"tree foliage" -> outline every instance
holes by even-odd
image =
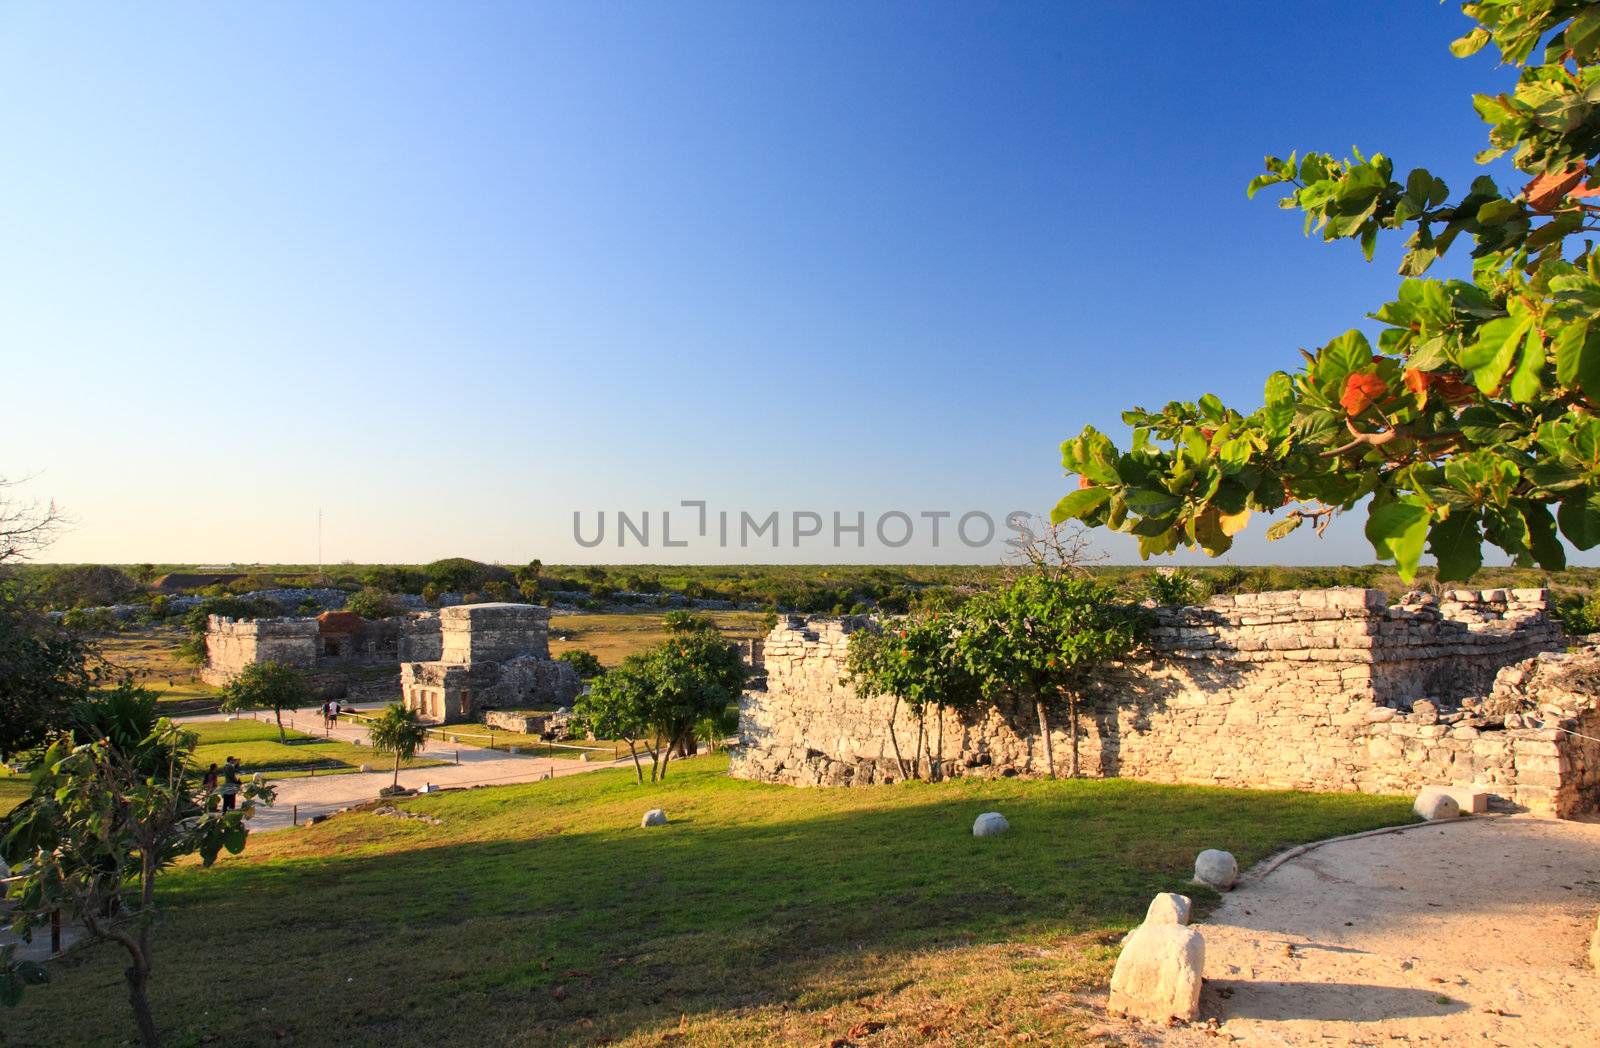
[[[893,700],[888,717],[888,733],[903,777],[922,777],[924,749],[927,745],[931,777],[943,777],[943,721],[946,708],[962,716],[972,713],[982,702],[983,692],[959,644],[964,618],[952,612],[936,611],[888,621],[880,628],[857,631],[851,637],[845,669],[857,692],[865,697],[890,696]],[[902,703],[917,717],[918,729],[909,762],[902,753],[896,725]],[[929,739],[925,723],[926,713],[931,707],[935,714],[935,739]]]
[[[237,854],[246,844],[246,825],[257,801],[271,803],[273,790],[256,779],[244,786],[242,807],[222,812],[218,795],[204,792],[186,771],[198,738],[161,717],[148,724],[155,707],[128,688],[115,708],[85,712],[76,731],[55,736],[32,774],[32,793],[5,821],[0,853],[20,874],[8,893],[13,931],[27,939],[57,911],[84,928],[92,940],[118,943],[130,957],[124,977],[142,1044],[151,1048],[161,1041],[148,1001],[148,984],[153,966],[153,933],[158,917],[155,889],[159,872],[185,856],[195,855],[209,867],[224,850]],[[149,730],[141,735],[130,734],[143,721]]]
[[[616,668],[596,678],[588,693],[578,699],[574,709],[581,722],[597,737],[622,739],[629,744],[640,782],[643,777],[636,744],[648,738],[652,760],[651,781],[664,778],[673,752],[690,746],[696,738],[699,726],[709,717],[718,717],[739,698],[747,672],[736,650],[713,629],[684,632],[626,659]]]
[[[51,731],[64,725],[73,707],[84,699],[96,679],[85,663],[90,651],[82,636],[56,625],[24,604],[8,585],[0,584],[0,756],[5,756],[40,745]]]
[[[370,742],[375,752],[381,755],[392,755],[394,759],[394,771],[391,789],[398,790],[398,773],[403,762],[412,759],[425,744],[427,729],[419,720],[415,711],[406,708],[397,703],[391,703],[369,724]]]
[[[1513,92],[1473,97],[1491,140],[1479,162],[1508,157],[1527,182],[1508,192],[1485,174],[1455,197],[1443,180],[1419,167],[1400,177],[1386,154],[1272,156],[1247,189],[1287,188],[1280,206],[1303,213],[1307,233],[1358,242],[1369,261],[1380,236],[1408,230],[1398,294],[1369,315],[1384,327],[1375,345],[1359,330],[1349,330],[1308,354],[1299,370],[1274,372],[1265,382],[1264,405],[1248,415],[1226,407],[1215,395],[1122,414],[1134,433],[1126,451],[1091,426],[1062,445],[1062,466],[1080,482],[1055,508],[1053,517],[1130,532],[1146,557],[1186,547],[1221,555],[1256,513],[1285,512],[1266,532],[1279,539],[1310,520],[1321,530],[1334,515],[1369,499],[1366,533],[1377,553],[1411,580],[1425,549],[1437,559],[1441,580],[1465,580],[1481,567],[1484,542],[1507,552],[1516,563],[1556,570],[1566,563],[1560,536],[1583,551],[1600,544],[1600,327],[1600,260],[1585,237],[1600,227],[1600,167],[1600,5],[1588,2],[1487,0],[1462,6],[1479,25],[1450,48],[1463,58],[1493,43],[1505,62],[1523,67]],[[1460,244],[1470,244],[1471,280],[1426,278],[1435,261]]]
[[[1131,654],[1141,642],[1145,623],[1139,609],[1118,600],[1115,588],[1092,580],[1055,575],[1024,576],[1004,589],[979,595],[963,608],[964,624],[958,635],[961,655],[983,695],[992,701],[1011,694],[1032,701],[1038,718],[1048,772],[1053,778],[1055,767],[1047,707],[1060,698],[1066,701],[1070,718],[1071,774],[1079,774],[1079,701],[1091,673],[1098,667]]]
[[[581,679],[587,680],[597,676],[604,672],[604,668],[597,656],[585,649],[569,649],[556,657],[558,661],[565,662],[572,666]],[[619,736],[605,736],[615,738]]]
[[[387,592],[373,587],[368,587],[350,595],[344,609],[369,620],[378,620],[399,614],[399,608]]]
[[[314,694],[306,676],[297,669],[272,662],[258,662],[247,665],[222,688],[221,708],[226,711],[272,710],[274,714],[281,741],[287,741],[282,720],[283,709],[291,710],[314,704]]]

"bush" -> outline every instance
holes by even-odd
[[[716,629],[715,623],[708,617],[681,610],[672,610],[663,615],[663,625],[668,631],[677,633]]]
[[[104,608],[71,608],[62,615],[62,626],[72,630],[98,632],[113,632],[120,628],[120,623],[114,614]]]
[[[1600,631],[1600,595],[1575,595],[1561,599],[1557,606],[1557,613],[1568,635],[1579,636]]]
[[[558,661],[563,661],[573,666],[580,678],[587,680],[605,672],[598,658],[588,651],[583,649],[572,649],[557,656]]]
[[[1144,588],[1146,595],[1159,605],[1191,605],[1200,603],[1205,597],[1205,586],[1199,579],[1182,569],[1168,570],[1158,569],[1144,579]]]
[[[30,582],[38,603],[45,608],[60,609],[107,605],[125,602],[144,590],[140,584],[119,569],[103,565],[47,566],[30,574]]]
[[[458,557],[431,562],[422,569],[422,573],[441,590],[455,592],[471,592],[484,589],[491,582],[511,583],[512,573],[505,568]]]
[[[350,595],[344,609],[370,620],[386,618],[398,614],[399,609],[387,593],[374,588],[366,588]]]

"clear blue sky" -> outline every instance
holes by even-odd
[[[8,394],[0,423],[0,472],[63,504],[77,521],[52,560],[309,561],[321,506],[327,560],[421,560],[454,553],[511,561],[992,559],[962,548],[845,549],[661,550],[577,547],[571,515],[666,509],[689,497],[732,511],[881,511],[1047,509],[1065,490],[1056,448],[1089,421],[1120,436],[1119,410],[1212,391],[1249,411],[1268,372],[1352,325],[1394,290],[1394,252],[1367,266],[1354,247],[1302,239],[1297,219],[1242,191],[1267,151],[1378,149],[1464,186],[1485,136],[1467,95],[1511,79],[1487,54],[1463,63],[1445,49],[1467,23],[1453,5],[1379,0],[1338,4],[518,3],[8,4],[0,8],[0,345]],[[1354,516],[1319,544],[1305,536],[1268,547],[1254,526],[1236,562],[1370,561]]]

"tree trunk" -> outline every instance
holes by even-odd
[[[915,777],[919,779],[923,778],[923,762],[922,758],[925,730],[925,706],[918,710],[918,729],[913,758]]]
[[[1046,705],[1042,692],[1035,691],[1035,703],[1040,732],[1043,744],[1047,769],[1047,777],[1052,779],[1056,778],[1052,743]]]
[[[895,725],[897,718],[900,701],[896,695],[891,711],[888,723],[890,739],[902,780],[909,777],[905,762],[899,746]]]
[[[942,781],[944,777],[943,761],[944,755],[944,712],[942,703],[936,706],[937,729],[937,754],[934,761],[934,773],[932,777],[936,781]]]
[[[135,957],[132,963],[125,970],[129,999],[134,1015],[141,1042],[145,1048],[159,1048],[160,1038],[150,1007],[146,991],[149,974],[148,967],[142,958]]]
[[[1074,690],[1068,690],[1067,695],[1072,736],[1071,741],[1071,775],[1074,779],[1080,776],[1079,711],[1078,693]]]
[[[625,741],[627,741],[635,768],[636,772],[636,780],[638,785],[643,785],[644,780],[643,777],[642,768],[634,741],[630,739]]]
[[[122,940],[130,955],[130,964],[125,970],[129,998],[142,1044],[147,1048],[159,1048],[160,1036],[154,1021],[147,995],[147,985],[151,969],[150,936],[150,919],[153,903],[155,879],[158,869],[150,841],[144,841],[142,846],[141,893],[141,924],[136,939],[126,938]]]
[[[401,764],[401,757],[398,750],[395,755],[395,759],[392,784],[393,789],[398,790],[398,775]]]
[[[280,736],[280,744],[286,744],[286,736],[282,721],[282,714],[281,707],[274,707],[275,717]]]

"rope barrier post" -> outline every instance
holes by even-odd
[[[460,752],[457,748],[454,753],[454,763],[458,765],[460,764]]]
[[[292,825],[298,827],[298,805],[294,804],[292,807]]]

